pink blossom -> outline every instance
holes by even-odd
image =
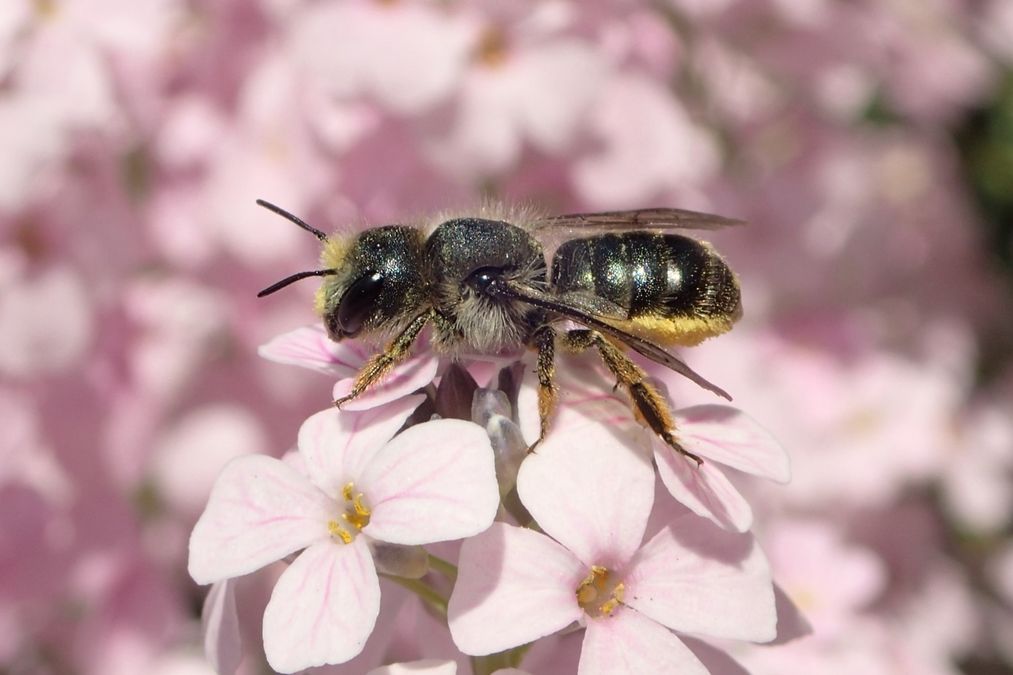
[[[95,320],[91,299],[82,278],[73,270],[63,266],[52,266],[39,275],[18,280],[4,287],[0,286],[0,339],[5,347],[0,352],[0,372],[8,376],[21,377],[66,370],[76,365],[84,355],[95,330]]]
[[[248,409],[230,404],[211,404],[190,411],[162,433],[152,452],[151,461],[153,476],[164,498],[176,512],[195,514],[202,510],[216,477],[230,460],[246,454],[264,454],[267,450],[266,434],[259,421]]]
[[[1013,520],[1013,421],[1009,413],[1010,400],[983,401],[956,420],[951,426],[955,438],[948,465],[941,475],[942,498],[950,513],[966,527],[977,532],[999,532]]]
[[[651,202],[658,194],[678,189],[689,192],[713,173],[717,164],[717,149],[714,141],[706,130],[696,125],[678,102],[653,80],[636,74],[612,77],[591,108],[590,133],[601,149],[584,155],[573,164],[572,174],[575,187],[586,203],[603,209],[627,207],[633,204]]]
[[[752,509],[717,464],[781,483],[789,482],[790,472],[787,454],[771,435],[745,414],[734,408],[718,405],[701,405],[674,411],[678,440],[681,447],[703,459],[702,465],[676,452],[658,440],[654,441],[654,455],[660,477],[673,496],[695,513],[711,520],[723,528],[746,532],[752,525]]]
[[[376,353],[378,347],[355,341],[334,342],[328,338],[322,326],[316,325],[300,328],[279,336],[259,348],[258,352],[262,357],[275,362],[300,366],[338,377],[333,393],[335,399],[347,395],[351,390],[357,375],[368,359]],[[386,404],[408,395],[428,385],[436,376],[440,361],[422,341],[414,347],[414,355],[399,365],[383,380],[358,397],[341,405],[343,410],[365,410]]]
[[[415,545],[470,536],[487,528],[494,516],[499,501],[488,438],[479,426],[456,420],[441,420],[414,426],[392,438],[418,403],[418,397],[407,397],[388,405],[361,412],[324,411],[309,418],[299,431],[299,451],[307,473],[302,474],[283,461],[263,456],[240,457],[227,465],[212,491],[207,508],[194,529],[190,544],[189,573],[201,584],[243,575],[302,550],[278,581],[264,615],[264,646],[269,661],[276,670],[290,672],[316,665],[345,662],[361,651],[379,612],[380,588],[370,549],[370,541]]]
[[[475,39],[475,33],[469,21],[457,14],[444,14],[433,8],[417,4],[386,4],[354,1],[340,4],[308,5],[296,13],[290,25],[287,37],[290,51],[307,70],[321,80],[329,91],[340,97],[363,96],[377,100],[383,107],[402,114],[419,113],[433,106],[449,94],[457,83]]]
[[[462,545],[458,581],[450,600],[448,620],[454,640],[466,654],[486,654],[505,650],[556,632],[575,622],[586,627],[578,673],[707,672],[694,655],[670,630],[727,639],[767,641],[775,637],[774,595],[766,560],[749,535],[724,532],[691,514],[673,521],[646,542],[642,541],[652,507],[654,478],[642,430],[607,396],[579,412],[564,407],[553,433],[521,467],[517,487],[520,498],[544,533],[499,522]]]
[[[219,675],[232,675],[237,669],[242,659],[242,644],[235,596],[234,581],[230,578],[212,584],[205,599],[201,619],[204,642],[204,653],[208,661]]]
[[[546,15],[562,8],[561,4],[538,6],[530,15],[511,25],[489,25],[461,85],[450,133],[431,144],[432,155],[449,174],[464,176],[497,174],[516,164],[526,143],[547,154],[558,155],[571,150],[594,110],[593,105],[610,69],[601,54],[586,41],[543,26]],[[567,96],[556,95],[564,86],[568,92]]]
[[[842,534],[829,525],[815,520],[806,521],[785,519],[779,521],[765,533],[766,548],[780,585],[801,610],[812,625],[816,640],[833,640],[847,631],[862,610],[870,606],[883,590],[886,583],[886,571],[881,559],[871,550],[842,540]]]
[[[717,405],[701,405],[674,411],[676,440],[684,449],[704,460],[701,464],[673,450],[645,428],[643,437],[652,447],[659,475],[673,497],[694,512],[729,530],[743,532],[750,528],[753,517],[751,507],[724,472],[722,466],[785,484],[790,478],[789,458],[778,442],[764,429],[747,415],[732,407]],[[599,368],[576,370],[576,363],[560,363],[561,409],[572,409],[586,415],[597,408],[608,394],[610,385]],[[524,386],[519,396],[521,423],[526,437],[531,441],[538,436],[534,386]],[[612,395],[616,417],[631,417],[629,403]],[[547,438],[556,433],[554,423]]]

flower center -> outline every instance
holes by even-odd
[[[624,592],[624,585],[613,572],[604,567],[595,565],[591,567],[590,574],[577,586],[576,593],[578,603],[588,615],[595,618],[611,616],[618,606],[622,603]]]
[[[363,493],[354,491],[354,483],[350,482],[342,490],[342,496],[345,502],[345,510],[340,514],[340,518],[327,521],[328,530],[332,537],[346,544],[352,543],[356,534],[369,524],[371,511],[364,502]]]
[[[491,67],[497,67],[501,65],[506,61],[508,53],[508,48],[506,37],[502,31],[491,28],[484,31],[475,50],[475,59],[484,66]]]

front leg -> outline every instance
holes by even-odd
[[[411,347],[423,329],[432,318],[434,312],[430,310],[416,317],[404,328],[400,334],[391,341],[383,351],[371,357],[361,369],[351,390],[348,394],[334,401],[334,405],[339,408],[344,403],[357,397],[409,355]]]

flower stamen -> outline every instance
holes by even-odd
[[[605,616],[611,616],[622,603],[624,594],[624,584],[620,581],[605,567],[596,565],[591,567],[589,574],[578,586],[575,593],[580,606],[589,616],[597,618]]]
[[[371,511],[366,505],[363,493],[356,493],[354,489],[354,483],[349,482],[342,489],[342,496],[346,503],[345,511],[340,514],[340,520],[349,526],[346,530],[339,520],[332,520],[328,522],[328,530],[332,537],[339,539],[347,545],[352,542],[356,533],[365,528],[369,523]]]

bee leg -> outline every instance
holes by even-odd
[[[361,369],[351,390],[348,394],[334,401],[334,405],[339,408],[344,403],[357,397],[409,355],[411,346],[432,317],[429,311],[414,318],[387,346],[384,351],[372,356]]]
[[[665,399],[657,389],[647,381],[646,373],[619,348],[596,331],[581,329],[567,331],[565,338],[567,347],[575,351],[582,351],[593,346],[597,349],[605,365],[628,391],[633,404],[635,414],[660,438],[668,445],[681,454],[701,465],[704,461],[700,457],[687,451],[679,445],[673,434],[675,425]]]
[[[540,421],[540,436],[528,449],[528,453],[533,452],[535,448],[545,437],[548,431],[550,418],[557,402],[557,389],[554,383],[555,369],[555,350],[556,332],[550,325],[543,325],[536,330],[532,338],[533,345],[537,350],[536,373],[539,381],[538,398],[538,406]]]

